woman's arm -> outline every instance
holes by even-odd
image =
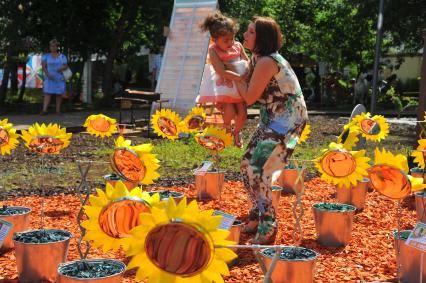
[[[58,72],[61,72],[68,68],[68,65],[67,64],[63,64],[59,69],[58,67]]]
[[[62,66],[60,68],[59,67],[57,71],[59,72],[63,72],[64,70],[68,68],[67,61],[67,59],[65,55],[61,54],[60,56],[62,56],[62,60],[64,61]]]
[[[239,93],[245,101],[248,106],[256,102],[261,96],[270,80],[278,71],[278,67],[276,62],[272,58],[266,57],[261,57],[257,62],[254,68],[250,81],[248,85],[243,81],[235,82]]]
[[[242,80],[242,76],[230,70],[226,70],[225,65],[220,59],[216,52],[212,47],[209,51],[210,60],[213,67],[218,75],[226,79],[236,81],[240,81]]]
[[[41,65],[42,63],[42,69],[44,73],[47,77],[48,78],[51,80],[55,79],[49,74],[49,73],[47,69],[47,61],[43,60],[42,59]]]

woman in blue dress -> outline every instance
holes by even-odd
[[[65,80],[64,76],[62,72],[68,68],[66,56],[58,52],[59,47],[59,43],[56,39],[52,39],[49,43],[50,53],[44,54],[42,57],[42,67],[44,75],[43,91],[44,95],[43,103],[43,107],[41,115],[45,115],[48,113],[47,110],[51,100],[52,95],[56,97],[56,113],[59,114],[61,113],[61,109],[62,97],[66,92],[65,84]]]

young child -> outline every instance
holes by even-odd
[[[228,131],[233,133],[234,137],[234,142],[236,146],[242,148],[243,144],[240,135],[240,131],[244,125],[247,117],[247,111],[245,103],[238,91],[233,81],[238,81],[243,80],[243,75],[248,71],[248,57],[241,43],[234,40],[234,36],[238,30],[238,25],[234,20],[223,15],[219,11],[208,16],[200,26],[203,31],[209,31],[213,42],[209,47],[208,52],[208,56],[200,88],[199,95],[196,100],[197,103],[213,102],[222,113],[224,126]],[[234,130],[231,129],[231,123],[234,119]]]

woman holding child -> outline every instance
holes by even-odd
[[[245,187],[253,204],[249,214],[249,223],[244,227],[243,232],[256,234],[252,244],[269,244],[275,241],[277,229],[276,213],[272,205],[272,185],[280,175],[282,170],[290,157],[306,124],[308,118],[306,106],[298,80],[290,65],[278,52],[282,44],[282,36],[279,25],[271,18],[265,17],[254,17],[244,34],[244,41],[243,46],[251,51],[252,55],[250,68],[248,76],[248,82],[242,81],[235,81],[239,92],[248,106],[258,101],[260,105],[260,122],[249,143],[241,163],[241,169]]]

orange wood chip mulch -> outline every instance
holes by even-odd
[[[394,281],[396,276],[395,252],[393,243],[392,230],[397,229],[397,221],[396,217],[398,202],[390,200],[374,192],[367,193],[366,208],[355,216],[351,242],[345,247],[338,248],[324,247],[317,243],[313,216],[311,206],[315,203],[323,201],[334,201],[334,188],[320,180],[316,178],[306,182],[306,191],[302,201],[305,213],[301,222],[304,235],[300,245],[315,250],[321,254],[316,264],[315,282],[349,282]],[[59,195],[46,198],[45,203],[46,218],[44,227],[66,229],[74,234],[68,253],[68,260],[78,260],[77,241],[80,234],[76,220],[80,205],[78,197],[73,195]],[[218,209],[235,215],[240,219],[245,220],[248,212],[248,199],[241,182],[225,182],[221,207],[218,200],[200,203],[202,209]],[[225,278],[225,282],[261,282],[264,276],[251,251],[247,250],[239,250],[239,263],[231,268],[229,277]],[[278,215],[279,227],[276,244],[297,245],[293,241],[292,234],[295,222],[292,213],[292,206],[295,201],[295,195],[281,196]],[[14,251],[0,255],[0,282],[17,282],[17,274]],[[40,197],[33,196],[2,202],[6,205],[17,205],[31,207],[33,211],[31,218],[31,228],[39,228]],[[401,229],[412,229],[415,224],[415,217],[414,198],[410,197],[401,202]],[[101,251],[92,249],[88,258],[114,258],[126,261],[123,252],[105,254]],[[174,187],[166,189],[185,192],[189,198],[197,196],[194,184],[190,184],[185,187]],[[135,282],[133,270],[126,272],[124,282]],[[241,243],[247,243],[249,236],[241,235]]]

